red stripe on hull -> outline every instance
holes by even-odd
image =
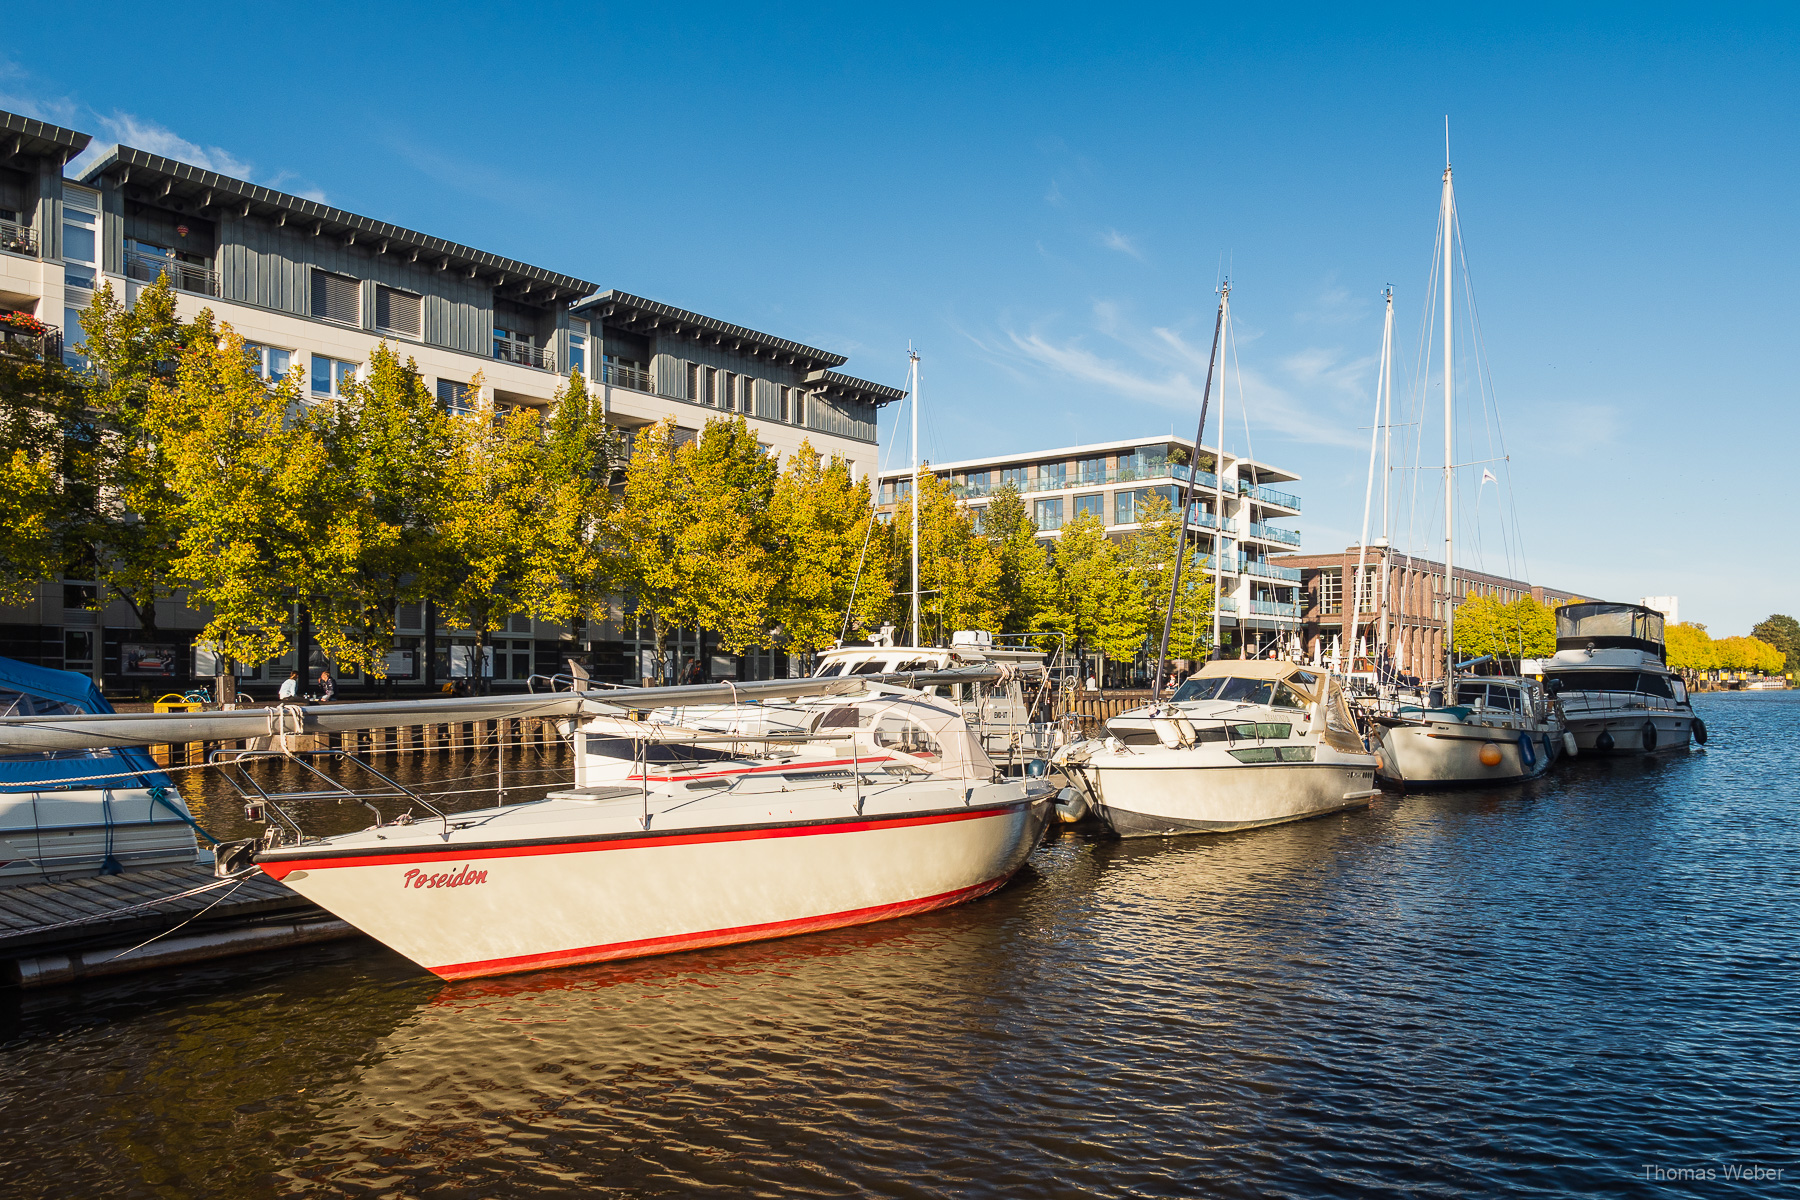
[[[799,825],[710,831],[702,833],[530,845],[498,846],[458,849],[452,846],[409,852],[366,854],[273,861],[260,864],[263,872],[280,881],[293,871],[436,862],[467,862],[472,860],[649,848],[665,846],[825,835],[953,822],[1007,815],[1034,802],[1029,798],[1002,807],[954,811],[890,819],[876,819],[825,825]]]
[[[725,929],[675,935],[559,951],[430,967],[431,972],[448,981],[667,954],[753,941],[766,940],[869,923],[922,913],[976,899],[997,889],[1011,876],[1012,872],[988,882],[929,897],[825,915]]]

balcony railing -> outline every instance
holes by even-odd
[[[651,373],[646,370],[613,363],[606,363],[603,368],[605,382],[609,385],[654,394],[654,387]]]
[[[1265,503],[1300,511],[1300,499],[1296,496],[1264,486],[1254,485],[1247,481],[1239,480],[1239,494],[1250,496]]]
[[[1219,611],[1234,613],[1237,611],[1237,603],[1235,598],[1230,596],[1222,596],[1217,599],[1217,606]]]
[[[169,277],[171,286],[177,290],[211,296],[219,296],[218,274],[207,267],[167,257],[127,250],[125,257],[125,273],[127,278],[152,283],[165,273]]]
[[[1263,561],[1246,559],[1242,568],[1249,574],[1260,577],[1277,579],[1297,584],[1301,581],[1301,573],[1299,569],[1280,566]]]
[[[1199,554],[1194,557],[1195,561],[1204,572],[1211,573],[1221,567],[1215,565],[1220,563],[1220,559],[1208,554]],[[1222,556],[1222,569],[1224,573],[1235,573],[1239,570],[1238,557],[1229,554]]]
[[[1301,604],[1262,600],[1251,600],[1251,615],[1270,616],[1297,619],[1303,614]]]
[[[54,326],[42,325],[43,332],[39,333],[0,322],[0,344],[9,349],[20,349],[37,356],[46,362],[52,362],[62,355],[62,331]]]
[[[14,253],[34,256],[39,252],[35,232],[30,226],[22,225],[10,221],[0,220],[0,249]]]
[[[1236,535],[1237,531],[1237,524],[1234,520],[1227,518],[1222,521],[1214,514],[1200,509],[1196,506],[1190,506],[1189,524],[1191,527],[1218,530]]]
[[[535,346],[528,342],[496,337],[493,341],[493,356],[495,360],[551,371],[555,370],[555,355],[548,349]]]
[[[1250,526],[1251,536],[1259,538],[1281,542],[1285,544],[1297,546],[1301,543],[1300,532],[1256,522],[1252,522]]]

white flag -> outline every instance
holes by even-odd
[[[1489,482],[1493,482],[1497,484],[1497,479],[1490,471],[1484,468],[1482,475],[1482,484],[1484,485]]]

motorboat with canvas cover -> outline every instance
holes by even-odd
[[[1454,695],[1446,702],[1441,685],[1432,687],[1424,704],[1380,709],[1370,717],[1378,760],[1378,778],[1407,788],[1513,782],[1539,778],[1565,751],[1567,734],[1561,710],[1533,678],[1456,676]]]
[[[1554,657],[1522,663],[1525,670],[1541,675],[1545,688],[1559,699],[1579,752],[1640,753],[1689,748],[1690,740],[1706,743],[1705,724],[1694,715],[1684,680],[1666,665],[1663,613],[1640,605],[1600,602],[1565,604],[1556,610],[1557,641]]]
[[[1169,702],[1131,710],[1107,721],[1107,736],[1060,749],[1054,760],[1085,786],[1095,813],[1122,837],[1224,832],[1293,821],[1368,804],[1374,794],[1375,756],[1367,750],[1338,680],[1323,672],[1283,661],[1227,660],[1209,662],[1179,687]]]
[[[458,979],[689,950],[872,922],[959,904],[1000,888],[1024,862],[1045,831],[1053,799],[1047,782],[1001,778],[954,704],[913,692],[875,686],[866,695],[805,700],[809,734],[745,739],[597,714],[580,725],[575,785],[528,803],[375,826],[360,832],[269,847],[256,858],[265,872],[443,978]]]
[[[193,818],[173,784],[144,749],[129,746],[112,748],[0,748],[0,885],[43,882],[195,863],[206,856],[197,843]],[[88,676],[0,658],[0,718],[63,718],[113,713],[113,708]]]

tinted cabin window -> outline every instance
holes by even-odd
[[[1639,685],[1638,690],[1647,694],[1674,699],[1669,677],[1660,675],[1646,673],[1639,676]]]
[[[1562,681],[1564,693],[1615,691],[1630,692],[1638,690],[1638,673],[1625,671],[1581,671],[1573,672],[1553,673],[1546,675],[1546,681],[1554,679]]]
[[[1275,688],[1274,706],[1283,708],[1296,709],[1306,709],[1307,703],[1300,696],[1285,684],[1280,684]]]

